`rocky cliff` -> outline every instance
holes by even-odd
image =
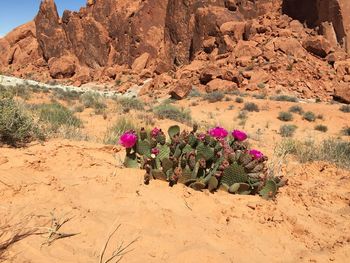
[[[340,98],[349,93],[350,77],[350,64],[347,53],[350,41],[350,3],[346,0],[161,0],[101,0],[87,1],[87,5],[78,12],[64,11],[63,16],[59,17],[54,0],[43,0],[34,21],[19,27],[0,40],[0,70],[4,73],[17,76],[35,78],[41,80],[57,79],[70,80],[78,84],[94,81],[106,81],[118,79],[118,73],[134,74],[141,78],[152,77],[154,81],[144,92],[172,87],[172,94],[185,93],[194,84],[206,90],[243,88],[254,91],[258,84],[272,90],[278,89],[297,92],[306,97],[335,95]]]

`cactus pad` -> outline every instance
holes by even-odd
[[[172,139],[175,135],[179,135],[180,133],[180,127],[178,125],[174,125],[174,126],[169,127],[168,132],[170,138]]]
[[[273,180],[268,180],[263,188],[260,190],[259,194],[265,199],[270,199],[274,198],[277,192],[278,187],[277,186],[275,181]]]
[[[236,183],[243,183],[247,182],[248,178],[243,166],[237,165],[239,164],[234,163],[224,170],[223,176],[221,180],[221,182],[226,184],[230,186]]]

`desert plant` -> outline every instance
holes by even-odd
[[[314,122],[316,120],[316,116],[313,112],[309,111],[305,112],[303,115],[303,119],[304,119],[310,122]]]
[[[120,104],[123,109],[124,112],[128,112],[130,109],[137,110],[144,110],[145,105],[144,104],[143,102],[136,98],[132,98],[122,97],[121,98],[117,98],[117,103]]]
[[[131,130],[137,130],[137,124],[130,119],[131,118],[125,118],[127,117],[123,116],[117,119],[117,120],[112,127],[108,128],[106,133],[104,137],[104,143],[107,144],[116,144],[118,141],[120,136],[125,132]]]
[[[341,132],[342,134],[346,136],[350,136],[350,127],[344,127]]]
[[[191,121],[191,115],[189,110],[186,110],[182,108],[179,108],[173,105],[165,103],[163,103],[154,108],[154,112],[157,117],[163,119],[169,119],[184,123],[187,123]]]
[[[4,99],[0,99],[0,142],[14,146],[24,143],[28,142],[34,139],[44,139],[43,134],[31,115],[23,106],[14,100],[10,98],[6,98]]]
[[[280,128],[280,135],[283,137],[292,137],[297,128],[297,126],[295,125],[285,124],[287,125],[282,125]]]
[[[224,93],[223,93],[219,91],[215,91],[210,93],[205,94],[204,99],[210,102],[211,103],[217,102],[219,101],[223,101],[221,100],[225,97]]]
[[[298,102],[298,99],[295,97],[287,95],[279,95],[275,96],[271,96],[270,99],[270,100],[279,101],[297,102]]]
[[[244,104],[243,110],[245,110],[249,112],[259,112],[259,108],[258,105],[252,102],[248,102]]]
[[[279,112],[278,118],[279,120],[287,122],[293,120],[293,116],[292,113],[288,112]]]
[[[265,86],[265,83],[261,82],[262,83],[258,83],[257,86],[257,87],[261,89],[265,88],[266,84]]]
[[[105,102],[105,98],[103,96],[96,92],[89,91],[81,95],[80,99],[83,105],[87,108],[93,108],[97,114],[99,114],[103,112],[107,106]]]
[[[243,103],[244,101],[242,97],[236,97],[235,100],[236,103]]]
[[[258,94],[253,94],[253,97],[257,99],[266,99],[266,94],[260,93]]]
[[[150,132],[141,128],[138,134],[134,131],[128,131],[121,135],[119,143],[126,148],[126,153],[124,165],[130,168],[142,168],[146,170],[144,181],[148,185],[152,179],[160,179],[168,182],[170,186],[180,183],[199,191],[207,188],[211,192],[221,189],[233,194],[260,194],[263,198],[270,199],[274,198],[279,187],[285,185],[281,177],[269,176],[264,173],[267,159],[260,151],[253,149],[248,149],[248,145],[245,141],[248,135],[243,131],[235,130],[229,135],[228,131],[221,127],[214,127],[206,133],[197,133],[198,126],[194,125],[192,132],[181,131],[179,126],[175,125],[168,128],[168,141],[165,134],[161,129],[155,128]]]
[[[302,107],[298,105],[294,105],[289,108],[289,112],[301,114],[303,114],[303,112],[304,112]]]
[[[67,90],[59,89],[55,89],[53,92],[53,97],[60,100],[70,101],[75,100],[79,100],[81,93],[74,90]]]
[[[194,97],[200,97],[202,95],[196,88],[192,88],[190,92],[187,97],[191,98]]]
[[[62,126],[78,128],[82,126],[82,121],[75,116],[74,117],[74,113],[64,106],[60,104],[56,103],[49,104],[40,104],[33,107],[38,113],[39,118],[41,122],[44,122],[47,126],[48,132],[56,133]]]
[[[350,105],[343,105],[338,109],[341,111],[345,113],[350,113]]]
[[[318,125],[316,125],[314,129],[318,131],[325,132],[329,131],[328,130],[328,127],[324,125],[320,124]]]

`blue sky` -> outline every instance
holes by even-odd
[[[18,26],[30,21],[34,18],[38,11],[41,0],[1,0],[0,7],[0,36],[4,36],[13,29]],[[72,10],[79,10],[81,6],[85,6],[86,0],[55,0],[58,10],[58,11],[61,16],[65,9]]]

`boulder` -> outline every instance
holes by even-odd
[[[340,83],[342,84],[337,84],[334,90],[334,94],[333,95],[334,99],[340,102],[350,104],[350,83]]]
[[[303,43],[303,47],[309,52],[317,56],[324,58],[332,51],[332,48],[330,44],[327,39],[322,36],[310,36],[312,37],[308,37]]]
[[[306,53],[304,49],[298,40],[294,38],[290,37],[289,38],[283,37],[279,37],[273,40],[275,51],[279,50],[288,55],[289,55],[293,56],[297,58],[302,58],[306,56]]]
[[[245,32],[246,22],[236,21],[228,21],[230,22],[223,23],[220,28],[221,33],[224,35],[229,35],[233,37],[236,41],[241,40],[242,40]]]
[[[144,53],[137,58],[136,58],[131,67],[134,72],[140,72],[144,69],[146,68],[150,55],[149,53]]]
[[[56,58],[51,58],[48,63],[49,67],[49,71],[52,78],[57,79],[68,78],[73,77],[76,71],[76,67],[74,58],[70,56],[62,56],[64,57]]]
[[[209,93],[216,91],[229,92],[231,92],[238,89],[237,83],[221,79],[213,79],[213,80],[206,84],[206,91]]]
[[[169,93],[173,99],[180,100],[186,98],[192,89],[192,85],[190,80],[186,79],[182,79],[182,80],[177,81],[171,89]]]
[[[208,67],[203,69],[200,74],[199,79],[201,84],[205,85],[206,84],[214,79],[215,79],[222,76],[222,70],[219,68],[215,66],[210,66]]]
[[[239,40],[234,50],[235,55],[237,58],[244,57],[257,57],[261,55],[262,55],[262,51],[258,46],[257,48],[258,43],[254,41],[247,41]]]

